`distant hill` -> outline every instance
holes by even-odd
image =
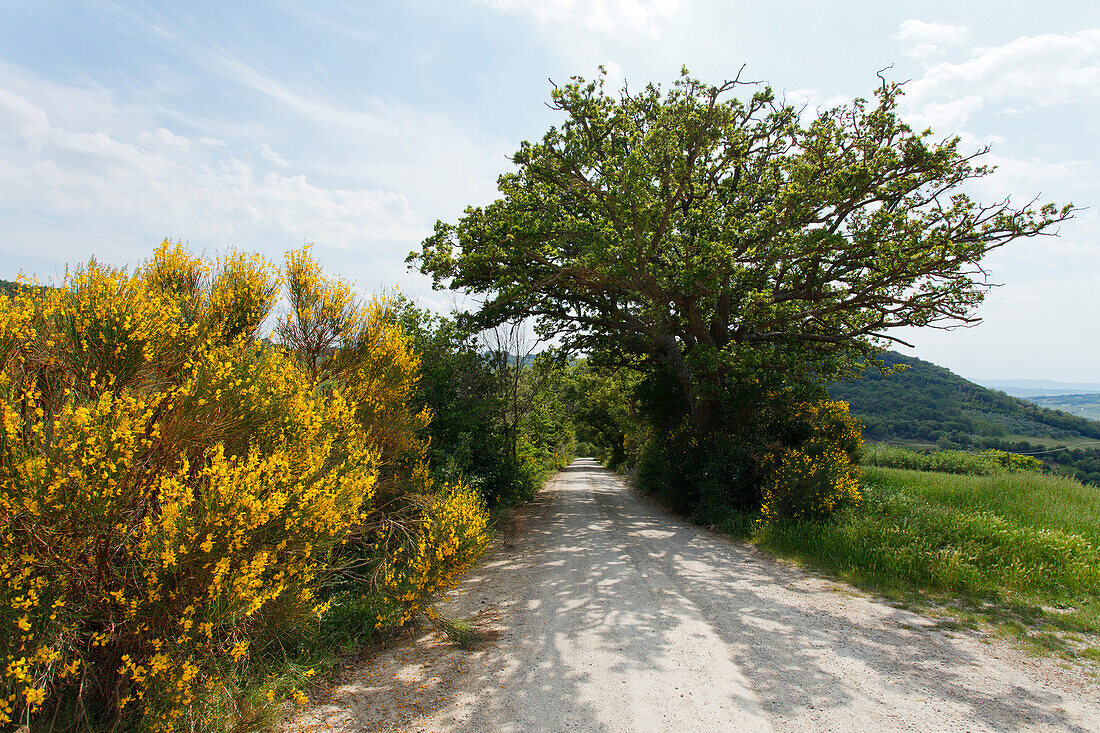
[[[1026,398],[1041,396],[1100,393],[1100,383],[1084,382],[1061,382],[1050,380],[1036,380],[1032,379],[1016,380],[984,379],[977,382],[988,388],[1002,391],[1012,396]]]
[[[30,288],[32,292],[37,292],[49,286],[33,285],[27,285],[12,281],[0,279],[0,294],[6,294],[10,296],[15,294],[21,289]]]
[[[968,381],[944,368],[916,358],[890,352],[882,356],[887,365],[905,364],[908,369],[885,378],[874,368],[868,369],[862,379],[831,385],[832,396],[850,403],[852,413],[863,421],[866,439],[931,447],[971,450],[990,448],[1037,455],[1052,469],[1075,475],[1091,483],[1100,484],[1100,422],[1059,410],[1053,410]]]
[[[1026,397],[1026,399],[1041,406],[1070,413],[1094,420],[1100,420],[1100,394],[1091,393],[1089,394],[1064,394]]]

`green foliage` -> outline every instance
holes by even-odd
[[[574,439],[572,415],[574,406],[567,397],[572,383],[571,366],[552,355],[517,354],[525,345],[520,340],[487,344],[460,328],[453,319],[432,315],[403,298],[396,299],[395,317],[412,339],[413,348],[421,356],[421,377],[417,387],[417,404],[435,417],[421,432],[428,444],[428,461],[438,481],[466,481],[476,488],[491,508],[528,500],[553,472],[564,466],[573,455]]]
[[[991,456],[969,453],[964,451],[940,450],[926,452],[895,447],[874,443],[867,443],[864,450],[863,465],[958,474],[981,475],[990,475],[997,472],[1000,463]]]
[[[885,368],[899,370],[885,377],[876,366],[867,367],[861,379],[832,384],[828,390],[835,397],[849,402],[853,413],[862,420],[868,440],[918,442],[943,448],[969,451],[992,450],[1013,453],[1042,452],[1040,457],[1048,469],[1073,475],[1089,483],[1100,484],[1100,446],[1090,442],[1100,439],[1100,422],[1042,407],[969,382],[943,368],[915,358],[889,352],[881,356]],[[1060,445],[1067,447],[1061,450],[1053,450]]]
[[[437,222],[434,232],[410,258],[439,285],[476,294],[483,306],[464,319],[479,328],[535,317],[541,334],[638,369],[644,380],[676,383],[662,392],[663,403],[638,394],[646,435],[640,475],[689,492],[683,501],[750,505],[759,499],[761,456],[775,440],[790,448],[802,444],[792,405],[823,398],[822,385],[851,373],[858,362],[877,352],[890,328],[977,320],[971,315],[987,290],[977,265],[985,253],[1018,238],[1035,236],[1072,215],[1072,206],[1014,209],[1006,202],[981,206],[961,191],[966,183],[991,172],[958,149],[958,137],[933,143],[931,130],[916,134],[895,114],[902,88],[883,81],[872,101],[858,99],[804,121],[796,109],[777,103],[770,88],[757,88],[741,99],[730,96],[746,86],[736,80],[713,87],[692,78],[685,72],[671,87],[644,86],[607,93],[603,76],[591,83],[579,78],[552,91],[552,105],[564,118],[537,142],[523,142],[513,158],[518,170],[499,177],[500,200],[468,210],[456,224]],[[611,463],[619,461],[616,445],[607,442]],[[690,459],[689,467],[658,464]]]
[[[1044,465],[1042,461],[1032,456],[1021,455],[995,450],[988,450],[983,452],[983,455],[990,457],[998,463],[1001,467],[1010,471],[1039,471],[1043,469]]]
[[[394,316],[412,340],[413,349],[420,355],[422,367],[416,395],[417,404],[431,412],[435,418],[422,431],[428,443],[428,459],[433,472],[443,481],[456,481],[464,477],[489,503],[494,504],[517,493],[516,480],[508,465],[506,444],[498,418],[500,411],[495,379],[485,358],[470,335],[459,330],[453,320],[436,316],[417,308],[407,299],[399,296]]]
[[[640,419],[636,409],[633,393],[637,383],[637,372],[628,369],[608,367],[593,359],[584,359],[575,365],[566,397],[573,409],[573,420],[578,441],[577,454],[597,457],[611,468],[618,468],[626,462]]]
[[[962,599],[964,606],[987,620],[1026,619],[1030,625],[1058,630],[1100,632],[1100,492],[1077,481],[1028,471],[987,475],[963,475],[870,467],[865,470],[865,507],[842,512],[827,522],[780,521],[754,527],[756,541],[767,548],[837,574],[860,585],[913,600],[942,598],[946,593]],[[728,529],[745,531],[744,524],[735,515],[728,519]]]

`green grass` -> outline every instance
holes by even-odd
[[[295,714],[297,707],[287,702],[296,689],[310,695],[319,683],[323,686],[345,661],[400,631],[393,629],[379,629],[374,626],[381,600],[373,593],[338,592],[330,598],[331,605],[323,620],[315,626],[281,636],[264,639],[265,644],[254,643],[248,676],[209,691],[196,702],[192,712],[196,719],[204,720],[207,730],[228,733],[266,733],[275,729],[286,714]]]
[[[478,632],[471,619],[450,619],[442,615],[436,610],[434,616],[430,616],[431,623],[438,629],[457,647],[464,650],[472,650],[477,644],[479,640]]]
[[[1023,639],[1035,650],[1090,657],[1088,644],[1095,646],[1100,629],[1100,490],[1062,477],[1026,472],[975,476],[875,467],[865,468],[865,507],[843,513],[825,522],[777,522],[765,527],[754,525],[750,537],[762,547],[894,599],[922,606],[949,606],[962,624],[990,623]],[[743,536],[748,526],[743,517],[731,516],[723,528]]]

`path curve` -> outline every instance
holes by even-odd
[[[449,615],[478,617],[490,638],[472,653],[459,651],[432,635],[380,654],[342,679],[330,698],[288,726],[288,730],[490,731],[504,733],[535,731],[973,731],[1100,731],[1100,686],[1089,671],[1026,655],[974,631],[944,631],[931,619],[887,605],[844,585],[812,576],[744,544],[732,542],[667,515],[590,459],[580,459],[553,479],[518,519],[509,537],[445,602]]]

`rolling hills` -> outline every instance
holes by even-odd
[[[991,448],[1036,455],[1053,471],[1073,475],[1087,482],[1100,485],[1100,422],[1059,410],[1055,410],[975,384],[944,368],[917,358],[887,351],[882,358],[888,366],[904,365],[904,371],[885,377],[875,368],[866,369],[863,378],[832,385],[830,391],[834,398],[848,401],[853,414],[863,420],[865,439],[919,447],[973,450]]]

